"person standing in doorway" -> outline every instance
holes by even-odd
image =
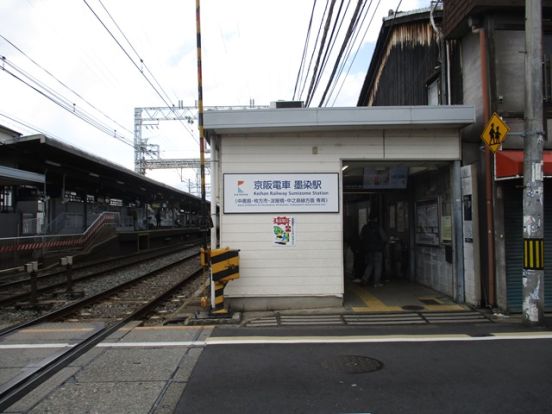
[[[369,283],[373,275],[373,283],[374,287],[382,287],[381,280],[383,268],[383,254],[386,238],[384,231],[375,219],[371,219],[362,229],[360,234],[361,244],[365,254],[366,263],[362,279],[362,281],[365,285]]]

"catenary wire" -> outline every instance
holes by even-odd
[[[40,85],[33,85],[29,82],[8,69],[4,66],[2,66],[2,70],[20,82],[26,85],[44,97],[68,112],[79,118],[95,128],[108,135],[113,137],[126,144],[132,147],[135,147],[128,139],[118,134],[116,130],[111,129],[84,112],[76,109],[70,102],[65,100],[61,97],[50,94],[46,91],[40,89]],[[1,57],[4,62],[6,57]],[[23,76],[27,77],[25,74],[20,72]],[[28,80],[34,82],[33,78]]]
[[[58,140],[63,141],[63,139],[53,134],[43,130],[28,123],[20,120],[14,117],[0,112],[0,116],[5,118],[15,123],[31,130],[39,133],[46,136],[52,137]]]
[[[87,0],[83,0],[83,1],[91,12],[96,18],[127,57],[140,73],[146,81],[152,88],[161,99],[167,106],[169,108],[177,115],[173,108],[175,106],[168,101],[142,70],[124,47],[114,35],[99,16],[90,5]],[[199,142],[193,133],[183,121],[179,120],[186,130],[195,141],[199,143]]]
[[[55,80],[61,85],[83,101],[106,118],[123,129],[132,134],[134,132],[113,119],[96,106],[86,99],[80,94],[59,79],[48,70],[41,65],[33,59],[26,53],[20,48],[0,33],[0,38],[1,38],[10,45],[23,55],[30,61]]]

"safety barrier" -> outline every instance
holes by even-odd
[[[212,292],[212,298],[211,313],[215,315],[225,314],[229,313],[224,304],[224,288],[228,282],[239,278],[239,250],[232,250],[226,246],[225,248],[215,249],[211,250],[208,255],[210,260],[211,268]],[[206,262],[203,257],[201,258],[202,264]]]
[[[92,245],[108,238],[113,234],[115,228],[119,222],[119,212],[104,212],[97,217],[84,233],[78,234],[68,234],[48,235],[32,236],[13,238],[0,238],[0,255],[24,253],[32,252],[34,256],[38,255],[43,256],[46,254],[58,251],[75,250],[87,249]]]

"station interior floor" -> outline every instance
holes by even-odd
[[[443,294],[414,282],[403,279],[399,279],[388,281],[384,281],[382,287],[374,287],[370,285],[355,284],[349,279],[345,279],[345,285],[344,306],[346,310],[351,312],[368,313],[373,312],[377,313],[382,312],[429,312],[433,311],[438,312],[449,312],[470,310],[470,308],[461,304],[457,304],[449,297]]]

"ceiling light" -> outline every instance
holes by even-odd
[[[342,167],[342,171],[345,171],[349,166],[350,165],[345,165]]]

